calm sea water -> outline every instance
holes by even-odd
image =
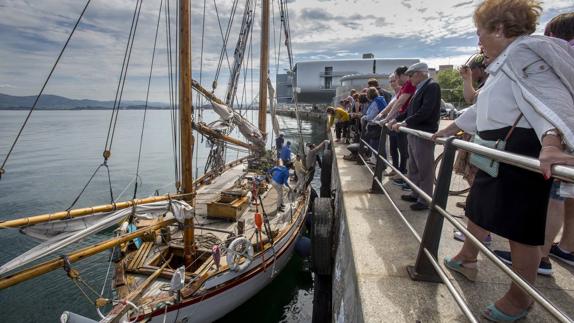
[[[95,170],[103,161],[102,157],[111,111],[38,111],[34,113],[6,167],[6,173],[0,182],[0,220],[67,209]],[[57,322],[65,309],[97,320],[95,308],[60,269],[40,277],[0,291],[0,322]],[[282,273],[269,285],[256,296],[221,320],[225,322],[248,320],[252,322],[291,322],[310,321],[312,310],[313,280],[305,262],[295,255]],[[138,192],[138,197],[148,196],[157,191],[164,193],[174,191],[174,164],[171,134],[171,119],[169,111],[152,110],[148,112],[144,135]],[[118,201],[132,198],[143,111],[121,111],[112,148],[112,156],[108,162],[114,196]],[[74,264],[86,281],[99,292],[104,288],[104,294],[110,298],[109,288],[113,273],[108,273],[109,253],[105,252]],[[4,263],[36,245],[36,241],[13,230],[0,230],[0,263]],[[22,111],[0,111],[0,159],[5,156],[26,114]],[[101,168],[75,207],[110,203],[110,194],[105,169]],[[303,121],[304,140],[318,142],[324,138],[324,125]],[[205,141],[196,134],[197,157],[194,161],[197,174],[201,176],[209,149]],[[279,124],[288,140],[296,142],[296,119],[279,116]],[[74,249],[106,238],[105,233],[86,239],[74,245]],[[243,152],[227,151],[227,161],[242,156]],[[209,121],[217,118],[212,111],[205,111],[204,120]],[[257,121],[257,112],[247,112],[247,118]],[[69,248],[58,252],[62,254],[73,249]],[[313,185],[318,185],[318,172]]]

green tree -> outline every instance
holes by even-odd
[[[465,106],[466,104],[463,95],[463,86],[462,79],[457,71],[453,69],[454,70],[446,70],[440,71],[437,75],[437,81],[441,88],[442,99],[446,102],[453,103],[456,107]]]

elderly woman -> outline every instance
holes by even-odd
[[[479,42],[490,62],[487,71],[490,75],[478,95],[476,104],[470,108],[450,126],[436,133],[435,137],[452,135],[461,129],[474,133],[484,141],[506,140],[505,151],[539,158],[542,175],[500,162],[497,174],[484,167],[478,171],[467,201],[466,215],[469,219],[468,230],[482,241],[490,231],[509,239],[513,270],[532,284],[535,280],[538,266],[541,260],[539,246],[544,244],[545,220],[552,164],[574,164],[574,157],[563,151],[574,148],[574,104],[573,100],[574,80],[571,75],[571,68],[574,64],[574,50],[565,42],[545,37],[527,36],[535,31],[537,21],[541,13],[540,2],[533,0],[486,0],[476,8],[474,16]],[[499,322],[513,322],[526,316],[532,304],[532,298],[513,283],[505,295],[487,308],[483,314],[488,319]],[[445,266],[472,280],[476,277],[478,248],[467,239],[457,255],[445,258]]]

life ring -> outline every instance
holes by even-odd
[[[249,266],[253,259],[254,254],[254,250],[251,241],[244,237],[238,237],[232,241],[227,249],[227,253],[226,258],[229,269],[236,272],[242,272]]]

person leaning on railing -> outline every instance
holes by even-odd
[[[411,65],[405,73],[409,78],[416,90],[411,99],[407,109],[403,114],[399,114],[396,119],[390,121],[386,126],[398,132],[401,127],[406,127],[420,131],[431,132],[436,132],[439,127],[441,94],[440,85],[429,77],[428,65],[422,62]],[[434,143],[414,135],[408,135],[408,178],[418,187],[428,195],[432,197],[434,173],[433,171],[434,153],[435,147]],[[427,203],[422,196],[413,191],[409,194],[401,195],[401,199],[408,202],[411,202],[410,209],[416,211],[422,211],[428,209]]]
[[[334,108],[329,106],[326,111],[329,116],[328,126],[327,127],[327,131],[330,131],[331,127],[335,124],[335,128],[336,138],[335,142],[340,142],[341,138],[341,133],[345,137],[348,142],[349,138],[349,128],[351,121],[350,115],[344,108],[340,107]]]
[[[535,31],[537,21],[542,11],[539,0],[485,0],[473,13],[480,45],[491,62],[486,70],[491,75],[478,95],[476,104],[467,110],[448,127],[436,133],[434,138],[452,135],[461,129],[475,133],[482,144],[487,145],[506,138],[505,150],[513,153],[539,158],[542,175],[513,166],[500,163],[497,175],[492,166],[497,163],[482,163],[480,158],[475,159],[480,169],[471,188],[467,202],[466,215],[469,219],[467,226],[469,231],[482,241],[489,231],[509,239],[513,270],[531,283],[535,281],[537,269],[541,259],[539,246],[544,244],[546,209],[552,174],[551,167],[555,164],[574,165],[574,157],[566,152],[574,149],[574,79],[571,74],[574,63],[574,50],[565,42],[541,36],[527,36]],[[527,315],[533,303],[532,298],[513,282],[507,293],[494,304],[488,306],[482,314],[489,319],[497,321],[515,321]],[[445,266],[472,280],[476,277],[478,248],[467,239],[457,255],[445,258]]]
[[[566,185],[555,179],[552,187],[550,197],[547,215],[546,228],[546,239],[545,244],[541,251],[543,259],[541,262],[541,267],[545,264],[546,269],[546,273],[552,273],[552,268],[551,263],[548,257],[550,255],[574,267],[574,199],[572,195],[566,196],[561,196],[560,187]],[[562,39],[568,42],[574,48],[574,12],[570,12],[561,14],[553,18],[546,26],[544,34],[547,36]],[[559,243],[554,244],[554,240],[558,234],[561,227],[563,230]],[[542,268],[538,269],[540,274]]]

